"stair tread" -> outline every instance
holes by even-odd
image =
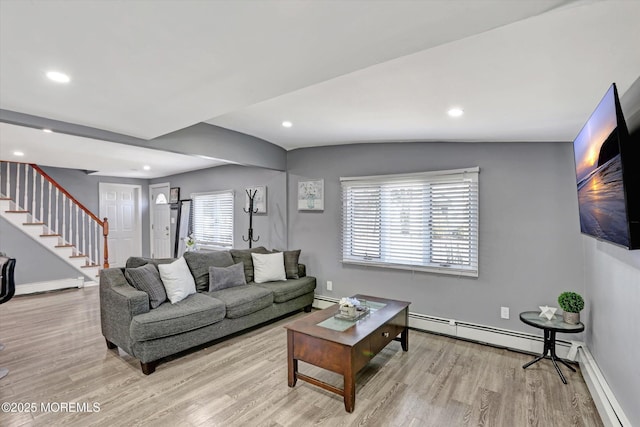
[[[30,213],[30,211],[20,210],[6,210],[5,213]]]
[[[46,225],[42,222],[35,222],[31,223],[23,223],[24,226],[41,226]]]
[[[60,234],[41,234],[40,237],[60,237]]]
[[[61,248],[74,247],[74,245],[70,244],[66,244],[62,245],[57,245],[54,247],[58,248]]]
[[[99,267],[99,265],[97,264],[91,264],[89,265],[82,266],[79,268],[90,268]]]
[[[81,254],[78,254],[70,256],[70,258],[86,258],[86,255]]]

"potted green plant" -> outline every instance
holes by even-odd
[[[560,294],[558,298],[558,302],[559,306],[563,309],[563,319],[565,323],[572,324],[576,324],[580,323],[580,312],[584,307],[584,301],[582,296],[575,292],[565,291]]]

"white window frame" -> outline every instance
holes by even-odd
[[[404,174],[356,177],[341,177],[342,197],[342,231],[341,242],[343,263],[438,273],[461,276],[478,277],[479,179],[479,167],[461,169]]]
[[[233,248],[234,240],[234,208],[235,196],[233,190],[224,190],[220,191],[216,191],[197,193],[191,193],[191,230],[196,243],[197,248],[210,249],[228,249]],[[213,211],[202,212],[201,202],[207,200],[211,205],[208,209],[214,209]],[[201,229],[203,223],[211,224],[207,226],[214,229]],[[205,218],[201,219],[196,217],[204,214]],[[218,203],[222,203],[222,206],[214,206]],[[217,238],[212,236],[222,236]],[[216,212],[215,209],[221,209]],[[209,218],[205,217],[209,214]]]

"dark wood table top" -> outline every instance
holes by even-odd
[[[377,310],[356,321],[354,325],[344,331],[337,331],[317,324],[332,317],[339,311],[339,305],[335,304],[325,309],[314,312],[302,318],[296,320],[284,326],[286,329],[348,346],[353,346],[371,334],[378,328],[392,319],[399,313],[410,305],[410,302],[400,301],[365,295],[358,294],[353,297],[362,300],[386,304],[383,308]]]

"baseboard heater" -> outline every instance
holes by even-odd
[[[540,354],[543,350],[543,341],[542,330],[540,335],[526,333],[483,325],[427,315],[419,313],[409,312],[409,327],[414,329],[439,334],[497,347],[504,348],[535,354]],[[560,358],[575,361],[578,348],[582,343],[556,339],[556,353]],[[338,299],[329,297],[316,295],[313,306],[322,309],[338,302]]]
[[[610,427],[631,426],[630,422],[625,415],[615,396],[607,383],[594,358],[586,347],[580,347],[578,357],[583,377],[604,425]]]

